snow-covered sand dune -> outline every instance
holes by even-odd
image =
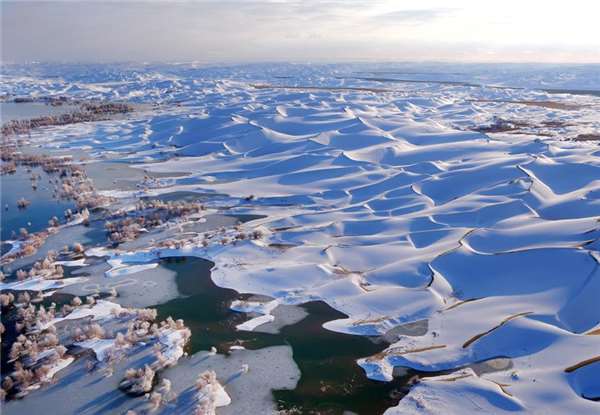
[[[266,235],[262,242],[247,240],[225,248],[185,247],[185,253],[209,257],[216,265],[212,275],[218,285],[271,296],[285,304],[321,299],[350,317],[326,323],[327,329],[362,335],[380,335],[404,324],[428,320],[427,333],[421,336],[399,336],[385,352],[358,361],[371,379],[390,380],[396,365],[430,371],[457,369],[457,373],[422,381],[391,413],[541,412],[594,413],[600,410],[600,335],[600,308],[596,303],[600,287],[598,244],[600,208],[600,153],[596,142],[568,141],[580,135],[600,132],[600,98],[589,95],[550,94],[540,89],[589,87],[594,82],[585,77],[578,85],[560,81],[560,69],[539,69],[550,81],[537,85],[531,71],[521,76],[509,71],[485,76],[466,75],[467,84],[410,83],[360,77],[346,67],[281,66],[196,69],[189,67],[155,70],[150,77],[124,68],[117,84],[113,79],[87,79],[76,72],[61,79],[23,78],[16,72],[4,78],[1,90],[17,94],[67,94],[89,98],[132,99],[144,102],[162,101],[162,106],[129,119],[55,128],[33,136],[41,143],[75,149],[81,146],[98,155],[108,152],[156,172],[187,172],[159,191],[182,190],[226,194],[239,199],[244,211],[269,215],[258,222]],[[511,358],[511,368],[479,375],[466,366],[499,357]],[[511,121],[513,127],[481,132],[500,120]],[[567,106],[533,105],[516,101],[556,102]],[[523,89],[496,88],[488,83],[527,87]],[[320,88],[288,88],[284,85]]]

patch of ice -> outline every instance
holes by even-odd
[[[236,326],[236,329],[242,331],[253,331],[257,327],[264,324],[271,322],[275,320],[274,316],[270,314],[265,314],[267,315],[262,315],[251,319],[247,321]]]

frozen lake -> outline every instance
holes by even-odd
[[[66,104],[55,106],[39,102],[24,102],[20,103],[8,102],[0,102],[0,124],[10,121],[17,120],[25,120],[45,116],[49,116],[58,115],[71,112],[77,110],[79,106]]]

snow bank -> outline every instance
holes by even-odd
[[[90,318],[95,321],[98,321],[112,316],[116,316],[124,310],[119,304],[104,300],[98,300],[93,306],[85,306],[77,308],[65,317],[57,317],[40,327],[41,330],[51,325],[55,325],[61,321],[76,320],[86,318]]]

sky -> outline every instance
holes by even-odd
[[[434,61],[483,62],[600,62],[600,1],[594,0],[352,0],[301,0],[123,1],[0,1],[1,62],[53,61],[96,62],[127,61],[195,61],[203,63],[277,61],[312,62],[357,61]]]

